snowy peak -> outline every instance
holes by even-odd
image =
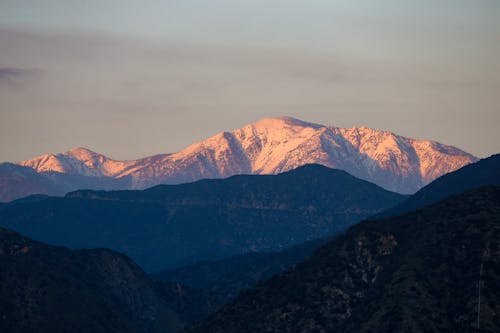
[[[127,162],[115,161],[95,152],[85,148],[79,147],[62,153],[56,154],[49,154],[40,156],[33,159],[18,163],[24,166],[30,167],[39,173],[46,172],[55,172],[79,175],[87,176],[102,177],[107,176],[112,177],[134,162]]]
[[[239,174],[274,174],[284,172],[308,164],[314,163],[346,171],[359,178],[373,182],[387,189],[402,193],[413,193],[436,178],[479,159],[457,148],[434,142],[403,137],[390,132],[365,127],[341,128],[311,123],[290,117],[266,118],[230,132],[222,132],[206,140],[194,144],[176,153],[149,157],[134,161],[117,161],[84,148],[76,148],[64,153],[41,156],[32,160],[21,162],[21,165],[28,166],[40,173],[52,171],[90,176],[102,176],[118,178],[127,176],[132,179],[133,188],[144,188],[163,183],[173,184],[194,181],[204,178],[219,178]]]

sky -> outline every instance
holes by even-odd
[[[500,151],[500,1],[495,0],[350,0],[97,0],[1,0],[0,5],[0,161],[19,161],[47,153],[61,152],[76,147],[86,147],[116,159],[134,159],[160,153],[174,152],[222,131],[235,129],[263,118],[287,115],[311,122],[342,127],[366,126],[420,139],[429,139],[456,146],[482,158]]]

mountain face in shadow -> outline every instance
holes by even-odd
[[[245,292],[197,327],[193,328],[193,332],[434,332],[476,332],[478,325],[481,332],[498,332],[500,328],[500,284],[500,187],[489,186],[464,193],[420,210],[396,217],[359,223],[321,248],[308,260],[287,271],[268,280]]]
[[[17,332],[179,332],[182,328],[182,322],[159,294],[155,285],[139,267],[125,256],[112,251],[103,249],[85,250],[70,250],[66,248],[49,246],[26,238],[14,232],[0,228],[0,331],[4,333]]]
[[[9,201],[27,196],[32,194],[39,193],[54,195],[60,195],[65,194],[54,183],[31,168],[9,163],[2,163],[0,166],[0,201]]]
[[[279,174],[307,164],[319,164],[332,168],[344,170],[358,178],[366,180],[392,191],[411,194],[438,177],[477,160],[477,158],[457,148],[431,141],[408,138],[389,132],[364,127],[342,128],[310,123],[289,117],[264,119],[230,132],[223,132],[171,154],[162,154],[129,161],[119,161],[84,148],[75,148],[62,153],[44,155],[17,163],[33,170],[40,176],[39,181],[50,183],[49,187],[29,186],[29,181],[24,182],[24,189],[21,193],[14,184],[17,178],[15,173],[5,175],[4,187],[0,194],[0,201],[8,201],[32,194],[61,194],[79,189],[106,190],[143,189],[160,184],[177,184],[206,179],[224,178],[240,174]]]
[[[106,190],[112,189],[117,190],[130,188],[131,181],[129,177],[120,178],[89,176],[74,174],[55,172],[48,172],[38,173],[32,168],[9,163],[0,163],[0,201],[7,202],[35,194],[41,194],[57,196],[61,196],[69,192],[79,188],[83,189]]]
[[[0,224],[40,241],[74,248],[107,247],[125,253],[144,268],[151,271],[210,259],[221,258],[247,252],[275,251],[310,240],[327,236],[342,230],[362,219],[394,206],[406,197],[386,190],[372,184],[358,179],[344,172],[317,165],[309,165],[280,175],[258,176],[236,176],[223,180],[206,180],[188,184],[156,187],[143,191],[118,191],[114,192],[82,191],[71,193],[63,198],[49,198],[32,202],[22,202],[0,206]]]

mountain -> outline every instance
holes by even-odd
[[[472,164],[463,167],[458,170],[442,176],[420,190],[397,206],[378,215],[387,216],[395,215],[417,209],[439,201],[449,196],[463,192],[470,189],[487,185],[496,185],[500,186],[500,154],[496,154]]]
[[[163,299],[156,286],[140,268],[124,255],[106,249],[80,250],[71,250],[61,247],[55,247],[33,241],[14,232],[0,228],[0,331],[4,333],[35,332],[179,332],[183,326],[177,315],[167,305],[177,297],[171,294],[168,302]]]
[[[310,240],[327,236],[342,230],[362,219],[394,206],[404,200],[406,196],[387,191],[373,184],[356,178],[343,171],[331,169],[318,165],[307,165],[279,175],[237,176],[221,180],[204,180],[188,184],[159,186],[143,191],[79,191],[70,193],[62,198],[53,197],[45,199],[31,200],[0,206],[0,224],[40,241],[74,248],[107,247],[125,253],[145,269],[151,271],[212,259],[222,258],[247,252],[277,251]]]
[[[278,252],[266,253],[250,253],[216,261],[208,261],[153,274],[154,278],[164,281],[178,281],[191,288],[202,288],[218,296],[219,306],[231,300],[241,291],[247,289],[268,278],[283,271],[308,258],[315,250],[328,241],[328,239],[319,239],[295,246]],[[377,215],[380,216],[393,216],[420,208],[439,201],[450,195],[489,184],[500,185],[500,155],[494,155],[439,178],[394,208]]]
[[[380,131],[365,127],[341,128],[309,123],[289,117],[264,119],[231,132],[222,132],[206,140],[192,145],[176,153],[158,155],[131,161],[117,161],[84,148],[76,148],[64,153],[44,155],[18,164],[34,170],[41,175],[76,175],[84,177],[98,177],[109,182],[100,189],[143,189],[160,184],[179,184],[207,178],[224,178],[239,174],[276,174],[291,170],[306,164],[320,164],[329,167],[344,170],[357,177],[374,183],[387,189],[401,193],[413,193],[436,178],[477,160],[477,158],[459,149],[432,141],[415,140],[384,131]],[[81,184],[77,178],[65,188],[58,188],[58,193],[85,188],[98,189],[91,184]],[[2,201],[16,199],[15,188],[10,188],[13,194],[0,197]],[[35,187],[23,195],[42,193],[51,194],[42,189]],[[120,184],[113,184],[109,179],[121,179]]]
[[[10,163],[0,163],[0,201],[9,201],[36,193],[40,193],[52,195],[58,195],[65,194],[53,182],[29,167],[25,167]]]
[[[361,222],[320,249],[308,260],[244,293],[191,331],[196,332],[457,332],[496,332],[500,331],[500,217],[500,187],[488,186],[446,199],[434,205],[398,217]]]
[[[10,163],[0,163],[0,200],[5,202],[14,200],[35,194],[57,195],[61,195],[79,188],[89,188],[97,190],[114,189],[125,189],[130,188],[131,184],[130,177],[115,178],[111,177],[87,175],[82,175],[74,173],[65,173],[53,171],[48,171],[40,173],[30,167],[23,166]]]

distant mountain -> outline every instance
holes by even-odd
[[[96,184],[82,183],[76,178],[64,188],[57,187],[57,193],[85,188],[92,189],[142,189],[160,184],[179,184],[209,178],[224,178],[239,174],[278,174],[306,164],[320,164],[329,167],[344,170],[357,177],[374,183],[387,189],[401,193],[413,193],[436,178],[477,160],[477,158],[459,149],[432,141],[415,140],[384,131],[379,131],[365,127],[341,128],[309,123],[289,117],[264,119],[231,132],[222,132],[204,141],[194,144],[179,152],[171,154],[163,154],[132,161],[117,161],[84,148],[76,148],[64,153],[44,155],[18,164],[31,168],[41,175],[54,174],[76,175],[86,177],[97,177],[107,181],[108,185],[97,188]],[[7,195],[0,196],[0,202],[17,198],[15,188],[3,187]],[[32,190],[22,194],[52,194],[34,186]],[[116,185],[109,178],[123,180]]]
[[[54,247],[33,241],[11,231],[0,228],[0,333],[37,332],[164,332],[179,332],[183,327],[181,321],[168,305],[178,298],[171,293],[167,302],[154,284],[140,268],[125,256],[109,250],[101,249],[75,251],[60,247]]]
[[[491,186],[470,191],[417,211],[393,218],[362,222],[336,238],[316,252],[310,259],[246,292],[195,328],[193,332],[425,332],[500,332],[500,292],[500,187]]]
[[[130,188],[131,184],[130,177],[115,178],[109,177],[78,175],[80,174],[65,173],[50,171],[38,173],[32,168],[9,163],[0,163],[0,201],[7,202],[35,194],[56,195],[63,195],[76,189],[91,189],[100,190],[113,189],[117,190]]]
[[[423,188],[403,202],[394,208],[381,213],[380,216],[388,216],[395,215],[417,209],[439,201],[449,196],[463,192],[467,190],[486,185],[500,185],[500,154],[496,154],[472,164],[466,166],[454,172],[442,176]]]
[[[25,167],[10,163],[2,163],[0,166],[0,201],[9,201],[36,193],[40,193],[52,195],[60,195],[64,194],[60,188],[49,179],[48,179],[31,168]]]
[[[222,258],[247,252],[275,251],[310,240],[327,236],[342,230],[362,219],[394,206],[407,197],[387,191],[373,184],[356,178],[343,171],[330,169],[319,165],[307,165],[279,175],[255,176],[236,176],[222,180],[205,180],[188,184],[159,186],[143,191],[79,191],[71,193],[63,198],[51,198],[22,202],[0,206],[0,225],[13,229],[35,239],[52,244],[68,246],[74,248],[108,247],[126,254],[147,270],[151,271],[211,259]]]

